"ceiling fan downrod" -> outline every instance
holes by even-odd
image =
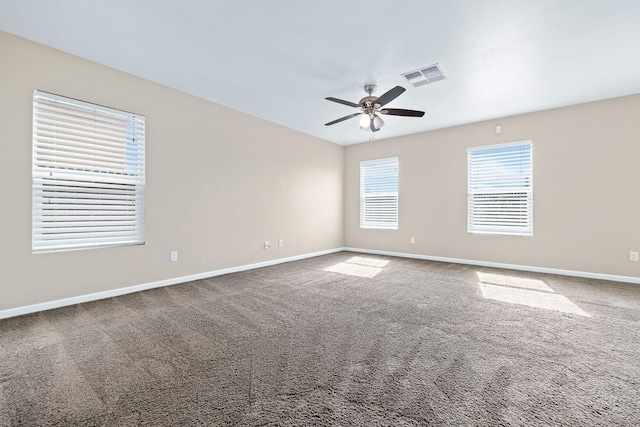
[[[375,84],[365,84],[364,87],[365,92],[370,96],[377,90],[377,85]]]

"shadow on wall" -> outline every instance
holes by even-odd
[[[384,269],[384,267],[391,261],[372,258],[367,258],[358,256],[354,256],[346,261],[336,264],[325,269],[325,271],[366,278],[373,278]]]
[[[476,272],[479,280],[479,287],[484,298],[499,301],[515,304],[525,305],[531,307],[538,308],[589,317],[592,317],[563,295],[557,294],[541,280],[502,275]]]

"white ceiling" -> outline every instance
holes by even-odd
[[[362,87],[365,82],[376,82],[379,95],[397,84],[408,90],[387,107],[426,110],[425,118],[385,117],[387,124],[374,138],[379,139],[635,93],[640,93],[640,1],[636,0],[387,0],[281,0],[261,1],[167,0],[0,0],[0,29],[274,122],[341,145],[369,141],[371,133],[360,131],[357,118],[328,127],[323,124],[358,110],[323,99],[331,96],[356,102],[365,95]],[[439,62],[448,76],[447,80],[416,88],[409,86],[400,74]]]

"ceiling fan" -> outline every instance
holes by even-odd
[[[371,96],[377,87],[373,84],[365,84],[364,89],[369,95],[360,100],[357,104],[352,102],[332,97],[324,98],[330,101],[361,109],[361,111],[332,121],[325,124],[326,127],[361,115],[360,126],[361,130],[376,132],[385,124],[380,115],[389,115],[413,117],[423,117],[426,112],[413,110],[388,108],[381,108],[402,94],[406,89],[400,86],[394,87],[379,97]]]

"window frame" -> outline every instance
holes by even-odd
[[[482,234],[528,236],[533,236],[533,157],[534,153],[532,140],[521,140],[512,142],[467,148],[467,232],[471,234]],[[487,214],[485,204],[485,215],[476,214],[478,195],[487,195],[486,202],[493,195],[510,195],[503,198],[512,200],[509,205],[495,197],[492,201],[494,212],[497,206],[497,215]],[[491,161],[496,162],[500,160],[512,163],[511,169],[501,178],[495,174],[496,166],[486,165]],[[524,150],[520,156],[514,156],[505,150],[502,154],[496,150],[517,148],[517,146]],[[486,156],[483,167],[485,171],[479,170],[478,164],[480,160],[471,158],[482,154]],[[491,188],[485,184],[483,188],[481,182],[491,182],[493,186],[500,186],[500,189]],[[520,180],[529,185],[515,185]],[[526,212],[521,216],[522,208],[526,206]],[[517,170],[519,174],[517,179],[514,174]],[[493,221],[494,225],[487,225]],[[507,207],[500,209],[501,205]],[[514,225],[504,225],[510,223]],[[506,167],[502,165],[497,167]]]
[[[145,116],[35,89],[33,93],[32,168],[32,253],[42,253],[145,244]]]
[[[360,229],[398,230],[399,226],[399,158],[396,156],[360,161]],[[386,175],[391,175],[391,182],[384,182],[375,184],[378,188],[392,191],[377,191],[367,192],[366,187],[367,173],[375,175],[384,179]],[[390,201],[383,201],[381,206],[379,201],[377,206],[379,211],[377,220],[373,220],[371,210],[369,207],[374,208],[374,204],[369,205],[366,201],[377,198],[390,198]],[[395,176],[389,173],[391,169],[395,169]]]

